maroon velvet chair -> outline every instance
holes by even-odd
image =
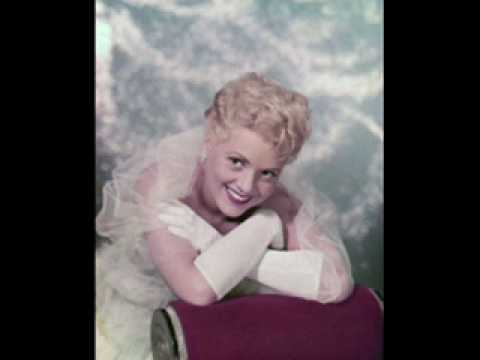
[[[356,286],[351,296],[346,301],[336,304],[324,304],[287,296],[273,295],[259,295],[247,296],[219,302],[209,306],[199,307],[180,301],[174,301],[165,309],[160,309],[155,312],[152,321],[152,349],[155,360],[174,359],[205,360],[273,360],[290,359],[307,360],[311,359],[332,360],[375,360],[383,358],[383,303],[369,288]]]

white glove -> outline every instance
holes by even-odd
[[[216,294],[218,299],[220,299],[242,280],[260,260],[265,252],[268,245],[274,241],[278,241],[278,237],[283,238],[282,224],[280,218],[273,210],[263,209],[259,209],[253,215],[240,225],[230,232],[213,243],[207,250],[202,253],[195,259],[194,263],[197,268],[202,274]]]
[[[209,247],[214,241],[222,236],[216,229],[205,220],[193,211],[190,207],[178,200],[162,203],[160,207],[162,210],[156,217],[167,225],[168,230],[175,235],[190,240],[194,239],[194,247],[198,250],[202,251]],[[274,249],[281,250],[285,249],[285,242],[283,236],[276,236],[271,242],[270,247]]]
[[[198,215],[187,205],[177,200],[167,202],[162,206],[162,210],[157,218],[167,225],[167,229],[173,234],[191,241],[192,244],[196,250],[204,251],[207,248],[217,239],[221,237],[221,234],[217,232],[215,228]]]
[[[162,204],[162,210],[158,217],[172,234],[189,240],[196,249],[203,252],[219,239],[229,237],[215,251],[195,260],[195,265],[209,283],[220,299],[240,281],[255,264],[255,255],[262,256],[270,243],[272,247],[282,249],[284,245],[282,224],[277,214],[271,210],[263,209],[258,210],[252,217],[224,237],[212,226],[197,214],[189,207],[177,200]],[[251,278],[264,283],[266,285],[276,288],[275,284],[283,282],[282,274],[277,274],[276,278],[272,275],[278,268],[273,264],[275,259],[281,259],[270,255],[264,265],[259,269],[253,272]],[[235,257],[237,261],[230,261],[228,256]],[[249,237],[251,243],[242,239]],[[241,251],[237,251],[237,247],[241,247]],[[269,236],[269,226],[272,231]],[[257,275],[262,274],[262,279]],[[221,273],[225,275],[222,279]]]
[[[317,300],[321,278],[324,256],[322,252],[315,250],[282,251],[268,250],[259,263],[247,276],[263,284],[287,294],[312,300]]]

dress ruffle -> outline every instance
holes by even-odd
[[[97,232],[110,240],[110,244],[106,244],[96,251],[96,310],[97,360],[124,359],[135,360],[148,359],[150,355],[149,329],[151,316],[156,308],[163,307],[176,298],[162,278],[150,257],[143,233],[164,227],[155,215],[164,203],[189,195],[201,149],[204,132],[203,128],[198,127],[184,132],[163,138],[159,142],[147,144],[138,152],[115,168],[112,180],[106,183],[103,190],[103,206],[96,219]],[[327,275],[322,279],[325,290],[318,296],[321,302],[333,301],[340,294],[350,292],[351,288],[342,288],[338,280],[342,277],[351,279],[351,268],[348,256],[337,229],[337,219],[335,207],[326,197],[315,191],[312,181],[301,174],[300,168],[293,163],[287,167],[281,177],[281,183],[302,203],[294,221],[300,248],[334,252],[337,258],[329,262],[328,257],[324,264]],[[233,289],[227,297],[258,293],[276,293],[276,291],[246,278]],[[155,181],[147,198],[137,191],[137,181],[145,171],[156,172]],[[194,248],[201,250],[202,244],[191,243]],[[344,266],[338,266],[339,260]]]

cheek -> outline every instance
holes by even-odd
[[[229,182],[235,177],[231,174],[233,173],[227,169],[223,166],[219,166],[214,170],[215,176],[216,178],[218,183],[221,184],[228,182]]]
[[[217,187],[221,185],[225,182],[230,181],[232,178],[231,170],[230,172],[225,166],[218,162],[211,162],[205,169],[209,185],[212,186]]]

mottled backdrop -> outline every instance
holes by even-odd
[[[383,0],[320,0],[314,1],[288,0],[215,0],[209,1],[175,0],[96,0],[96,198],[97,212],[101,206],[101,186],[110,178],[113,165],[154,135],[176,132],[201,123],[203,113],[216,91],[227,81],[247,71],[257,71],[308,96],[313,112],[314,131],[309,147],[312,155],[309,168],[315,177],[317,189],[328,195],[337,205],[341,221],[341,231],[352,259],[354,275],[358,282],[383,290]]]

